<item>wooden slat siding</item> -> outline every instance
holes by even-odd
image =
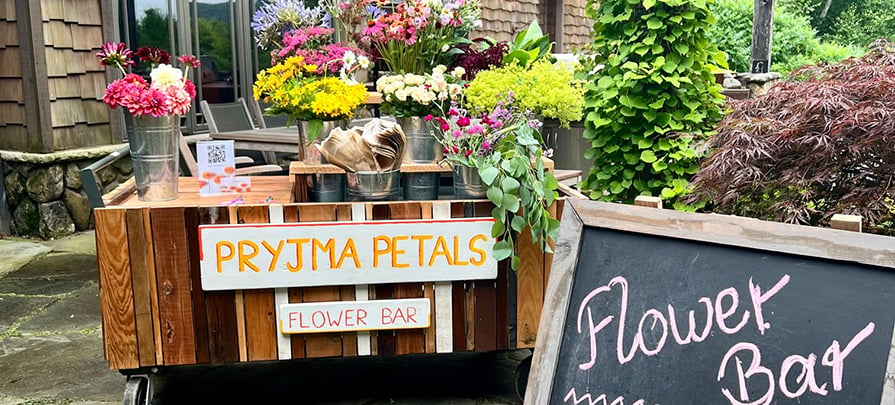
[[[342,344],[341,333],[316,333],[305,335],[305,354],[307,358],[337,356],[342,356]],[[300,206],[298,216],[300,222],[336,221],[337,208],[331,204],[314,204]],[[312,302],[335,301],[340,300],[340,288],[336,286],[324,286],[304,288],[302,302]],[[307,268],[302,271],[312,271]]]
[[[509,349],[518,349],[517,338],[518,323],[517,318],[517,301],[518,294],[517,285],[517,272],[511,269],[510,266],[505,266],[507,271],[506,273],[508,281],[507,308],[509,339]]]
[[[152,229],[158,291],[158,297],[162,337],[162,351],[165,365],[196,364],[196,354],[194,326],[191,299],[189,266],[184,216],[184,209],[180,207],[166,207],[164,208],[150,208],[150,218]]]
[[[356,333],[356,348],[358,356],[364,356],[371,355],[372,351],[371,344],[371,334],[368,330]],[[362,222],[366,220],[366,205],[362,203],[354,203],[350,205],[352,222]],[[356,300],[361,301],[369,300],[370,296],[369,292],[370,288],[369,285],[354,285],[354,296]]]
[[[471,351],[475,351],[476,315],[475,296],[476,282],[470,280],[465,282],[466,316],[466,331],[465,336],[466,350]],[[464,217],[474,217],[476,202],[472,201],[463,202],[463,207]]]
[[[274,288],[275,322],[276,329],[275,333],[277,345],[277,356],[278,360],[286,360],[291,359],[291,339],[289,335],[282,334],[279,330],[280,326],[278,322],[284,317],[280,314],[281,306],[289,302],[288,288]],[[269,212],[269,222],[272,224],[276,223],[281,224],[285,222],[285,216],[283,204],[272,204],[268,206]]]
[[[467,351],[466,336],[469,331],[467,329],[467,311],[466,288],[466,283],[462,281],[454,281],[452,284],[452,326],[453,338],[452,347],[454,352]],[[461,218],[465,216],[465,204],[462,202],[455,201],[451,203],[451,218]]]
[[[496,280],[477,280],[472,282],[473,286],[472,293],[474,297],[474,326],[469,338],[474,338],[473,349],[477,351],[489,351],[497,349],[497,328],[503,326],[497,324],[497,307]],[[490,217],[494,205],[488,201],[477,201],[472,204],[472,217]]]
[[[425,353],[436,353],[436,316],[435,289],[434,287],[435,283],[423,283],[423,296],[429,300],[430,304],[430,325],[425,331]],[[433,219],[433,203],[430,201],[420,202],[421,219]]]
[[[243,296],[245,308],[245,320],[247,357],[248,361],[277,360],[277,332],[274,302],[275,302],[273,289],[252,289],[243,291]],[[238,207],[239,222],[247,224],[257,223],[262,224],[269,222],[269,208],[265,205],[250,205]]]
[[[354,357],[358,355],[358,332],[341,333],[342,343],[342,356],[349,357]],[[336,219],[341,222],[349,222],[353,221],[352,204],[338,204],[336,207]],[[345,301],[352,301],[356,300],[356,293],[355,286],[340,286],[340,300]]]
[[[299,334],[293,334],[289,336],[291,343],[291,357],[294,359],[305,358],[305,335]],[[289,204],[284,206],[283,210],[285,223],[295,223],[299,222],[299,213],[297,204]],[[287,291],[289,303],[301,303],[303,299],[303,288],[288,288]]]
[[[245,310],[244,295],[242,290],[233,290],[236,324],[237,329],[238,357],[239,361],[245,362],[248,361],[247,334],[245,321],[246,317]],[[228,208],[228,215],[230,224],[239,224],[240,220],[236,205],[230,205]]]
[[[160,365],[164,364],[164,359],[162,347],[162,332],[161,313],[159,303],[159,287],[155,259],[155,253],[152,230],[152,224],[150,218],[150,210],[147,206],[141,209],[143,221],[143,233],[147,238],[147,242],[145,246],[147,261],[149,272],[150,302],[152,314],[152,322],[155,346],[156,364]]]
[[[207,318],[207,330],[210,362],[214,364],[239,361],[239,353],[238,332],[236,315],[235,296],[233,291],[207,291],[205,295]],[[201,224],[226,224],[230,222],[230,216],[227,208],[219,207],[204,207],[199,210],[200,215],[199,220]]]
[[[544,276],[543,272],[544,262],[544,253],[532,241],[530,230],[527,226],[518,236],[516,243],[516,253],[521,259],[517,271],[517,348],[533,348],[535,343],[544,294]]]
[[[424,329],[412,329],[408,330],[399,330],[395,332],[396,349],[396,354],[425,353],[426,334]],[[408,202],[406,203],[395,204],[391,206],[391,219],[395,220],[404,219],[418,219],[422,218],[422,207],[420,203],[416,202]],[[395,298],[424,298],[423,283],[402,283],[394,285],[394,290]]]
[[[504,260],[498,263],[498,275],[495,281],[495,309],[496,307],[495,320],[496,327],[495,329],[496,349],[501,350],[509,349],[509,337],[510,331],[508,297],[509,284],[508,271],[509,267],[508,262]]]
[[[376,354],[381,355],[391,355],[396,354],[396,336],[394,330],[380,330],[375,332],[375,340]],[[372,203],[371,214],[368,218],[372,220],[388,220],[392,218],[392,208],[390,204],[384,203]],[[373,293],[372,299],[391,299],[395,298],[395,288],[394,284],[380,284],[372,287]]]
[[[544,276],[544,280],[543,284],[545,287],[545,294],[546,292],[546,286],[548,285],[549,277],[554,257],[554,253],[549,253],[545,255]],[[564,204],[564,200],[557,200],[548,210],[553,218],[559,220],[561,217]],[[555,248],[555,240],[550,243],[551,250]]]
[[[126,211],[125,218],[127,230],[128,246],[128,252],[130,260],[137,339],[140,366],[144,367],[157,365],[155,351],[155,342],[153,330],[152,311],[150,292],[149,276],[150,272],[146,249],[147,237],[144,232],[143,217],[141,209],[131,209]]]
[[[185,207],[184,212],[189,257],[191,288],[193,318],[195,330],[196,360],[197,364],[206,364],[210,362],[209,349],[208,322],[205,294],[201,286],[200,260],[200,250],[198,234],[199,214],[197,207]]]
[[[131,279],[130,261],[128,253],[125,209],[104,209],[95,211],[95,225],[104,231],[96,234],[98,263],[100,279],[100,297],[102,312],[102,322],[106,355],[111,369],[131,369],[139,367],[139,355],[137,345],[137,335]]]

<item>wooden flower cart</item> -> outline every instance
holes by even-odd
[[[349,285],[212,290],[202,289],[200,226],[214,224],[256,224],[261,226],[323,222],[366,222],[422,219],[436,221],[489,216],[492,208],[489,201],[448,200],[339,203],[307,203],[307,176],[316,169],[294,164],[289,177],[253,177],[252,192],[242,194],[244,204],[227,205],[231,197],[198,197],[198,183],[194,178],[181,178],[180,197],[174,201],[146,203],[137,200],[135,195],[106,195],[107,207],[95,210],[97,252],[99,267],[104,353],[110,367],[130,376],[126,390],[136,403],[152,391],[148,377],[165,367],[342,356],[346,357],[461,352],[534,348],[552,254],[542,253],[524,232],[517,245],[522,264],[516,272],[509,270],[506,261],[497,264],[496,277],[490,279]],[[410,329],[386,329],[315,333],[282,334],[277,316],[283,304],[352,301],[424,299],[431,312],[427,326]],[[559,217],[563,202],[558,200],[552,212]],[[421,170],[411,164],[403,170]]]

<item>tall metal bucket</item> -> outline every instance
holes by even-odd
[[[310,180],[310,199],[314,202],[340,202],[345,200],[346,175],[339,173],[335,174],[329,173],[327,174],[316,174],[309,176]]]
[[[142,201],[163,201],[176,199],[178,195],[179,157],[179,133],[177,127],[180,117],[171,115],[159,117],[133,117],[134,127],[128,141],[131,153],[138,199]]]
[[[439,186],[441,173],[437,172],[425,172],[421,173],[403,173],[404,185],[404,200],[437,200],[439,193]]]
[[[453,166],[454,195],[456,199],[481,199],[486,198],[487,187],[483,182],[476,168],[465,166]]]
[[[430,123],[426,121],[421,117],[400,117],[395,119],[404,132],[406,140],[405,143],[405,162],[422,163],[431,163],[441,160],[443,156],[443,148],[432,133],[432,127]]]
[[[348,201],[388,201],[400,199],[401,193],[400,184],[401,174],[400,170],[395,170],[386,172],[362,171],[354,173],[346,173],[347,193],[346,197]]]

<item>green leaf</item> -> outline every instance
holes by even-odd
[[[500,171],[495,167],[488,167],[479,171],[479,174],[485,184],[490,186],[498,175]]]
[[[510,212],[516,212],[519,208],[519,199],[517,196],[510,194],[503,194],[501,203],[500,204],[501,207]]]
[[[522,232],[527,224],[525,220],[522,216],[514,216],[511,223],[511,229],[518,233],[518,232]]]
[[[664,161],[656,161],[652,163],[652,168],[657,172],[659,172],[665,170],[668,166]]]
[[[502,260],[508,258],[512,255],[513,251],[512,245],[507,241],[500,241],[494,244],[493,250],[493,254],[496,260]]]
[[[645,149],[649,148],[653,145],[653,141],[651,139],[645,138],[644,139],[640,139],[637,143],[638,147],[641,149]]]
[[[504,195],[500,188],[491,187],[487,189],[486,194],[488,199],[493,203],[498,206],[502,206],[501,203],[503,201]]]
[[[519,181],[514,178],[510,177],[505,177],[502,181],[502,190],[506,193],[511,193],[518,189],[520,185]]]
[[[505,232],[506,228],[504,223],[500,221],[495,221],[493,225],[492,226],[491,232],[491,236],[496,238],[503,234]]]
[[[646,163],[651,163],[656,162],[657,158],[652,150],[643,150],[640,156],[640,160]]]
[[[647,22],[647,27],[652,30],[658,29],[664,26],[662,22],[661,19],[660,19],[656,17],[652,17],[654,18],[650,18]]]
[[[648,10],[653,7],[656,3],[656,0],[644,0],[643,3],[643,7]]]
[[[309,146],[317,137],[321,133],[323,128],[323,124],[322,120],[317,119],[308,121],[307,130],[308,131],[307,135],[309,143],[308,142]]]

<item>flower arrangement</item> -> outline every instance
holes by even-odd
[[[355,46],[366,45],[362,50],[370,52],[369,43],[365,44],[362,41],[362,37],[361,32],[362,28],[367,26],[384,13],[384,8],[388,6],[389,0],[321,0],[319,3],[326,13],[336,20],[341,27],[341,30],[336,30],[335,34],[336,42],[346,42]],[[344,38],[341,36],[345,34]]]
[[[463,79],[467,81],[472,81],[479,72],[485,70],[502,66],[504,57],[509,51],[509,45],[505,42],[499,42],[492,39],[481,38],[477,38],[467,43],[462,43],[456,47],[460,52],[453,62],[453,67],[462,67],[465,71]]]
[[[351,80],[352,73],[372,66],[369,56],[360,49],[341,43],[328,43],[335,29],[319,26],[296,29],[284,35],[282,48],[272,51],[272,58],[273,62],[279,62],[290,56],[301,56],[306,64],[318,66],[317,75],[338,74],[344,80]]]
[[[555,241],[560,223],[549,214],[548,209],[558,197],[556,178],[546,170],[541,157],[545,151],[539,131],[541,124],[529,111],[521,110],[510,94],[490,111],[480,115],[472,114],[467,110],[454,105],[441,117],[426,116],[427,120],[433,120],[436,124],[436,136],[444,147],[445,160],[455,166],[459,165],[475,168],[487,188],[486,196],[496,206],[491,215],[496,221],[492,229],[492,236],[499,239],[494,248],[494,256],[499,260],[512,257],[511,264],[513,269],[518,268],[519,258],[514,252],[514,236],[529,227],[533,239],[545,252],[551,252],[549,241]]]
[[[396,5],[394,12],[385,13],[370,21],[362,31],[361,41],[373,45],[390,71],[396,73],[412,73],[421,74],[429,68],[441,63],[446,64],[455,52],[449,52],[450,48],[455,45],[471,31],[482,24],[479,19],[481,13],[479,1],[475,0],[407,0]]]
[[[283,36],[290,31],[305,27],[324,25],[327,16],[321,7],[307,8],[303,0],[278,0],[269,2],[260,7],[254,14],[250,25],[255,33],[254,37],[259,47],[264,49],[280,48]]]
[[[177,59],[184,65],[184,71],[170,65],[170,55],[165,51],[149,47],[139,48],[136,54],[130,50],[122,43],[110,43],[103,44],[102,50],[96,54],[102,65],[117,67],[125,77],[114,81],[107,86],[103,101],[114,109],[120,106],[124,107],[135,117],[149,116],[156,117],[172,115],[182,115],[189,111],[196,92],[194,84],[187,78],[190,68],[198,68],[200,64],[198,59],[190,55],[183,55]],[[137,56],[141,62],[149,62],[151,69],[149,82],[141,76],[133,73],[128,73],[126,69],[137,65],[132,56]]]
[[[470,83],[464,94],[470,107],[478,111],[487,111],[496,107],[508,93],[512,93],[518,106],[523,109],[530,110],[542,118],[558,119],[563,127],[569,128],[570,122],[580,120],[583,114],[585,89],[581,83],[574,79],[572,72],[559,65],[554,64],[545,58],[535,62],[527,69],[515,62],[498,68],[481,71]]]
[[[317,75],[319,67],[305,62],[301,56],[293,56],[259,73],[253,88],[255,98],[272,104],[264,113],[273,115],[284,114],[288,115],[288,125],[295,120],[308,121],[308,139],[311,143],[322,130],[324,121],[349,119],[353,116],[357,108],[366,102],[367,90],[363,84],[352,84],[335,77]]]
[[[465,72],[462,68],[456,68],[449,73],[444,65],[437,65],[432,72],[424,75],[410,73],[385,76],[377,80],[376,85],[377,91],[381,93],[383,98],[383,109],[394,117],[419,117],[437,113],[444,110],[453,101],[458,101],[462,95],[463,86],[460,81]]]

